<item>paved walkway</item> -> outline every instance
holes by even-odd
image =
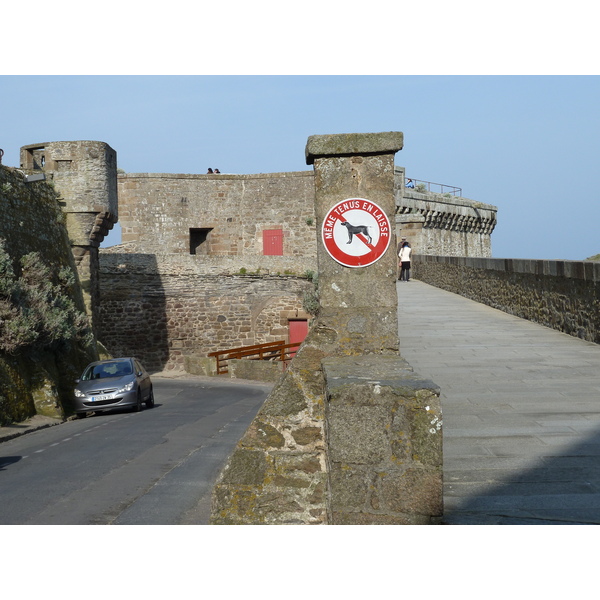
[[[417,281],[398,282],[400,345],[402,355],[419,374],[433,380],[441,387],[444,442],[444,522],[450,524],[557,524],[600,523],[600,345],[583,341]]]

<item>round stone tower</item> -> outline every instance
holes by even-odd
[[[66,216],[66,223],[88,312],[96,329],[99,293],[98,276],[98,247],[118,219],[117,176],[117,154],[107,143],[96,141],[66,141],[36,144],[20,147],[20,164],[22,170],[52,182],[60,197],[59,201]]]

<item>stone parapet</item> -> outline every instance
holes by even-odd
[[[418,192],[404,188],[403,198],[397,201],[397,214],[403,215],[416,214],[423,216],[426,227],[438,227],[451,230],[484,233],[490,235],[493,231],[497,222],[497,207],[465,198],[428,192]]]
[[[169,253],[202,257],[231,257],[242,261],[257,260],[264,255],[264,231],[279,230],[282,238],[281,256],[303,260],[311,258],[316,263],[314,199],[314,175],[309,172],[293,172],[249,175],[225,174],[220,175],[135,173],[118,175],[120,221],[122,228],[122,240],[124,244],[135,243],[146,253]],[[242,262],[239,266],[249,268]]]
[[[491,257],[491,235],[497,223],[497,210],[495,206],[481,203],[465,198],[429,192],[419,192],[402,186],[401,174],[396,172],[395,194],[396,198],[396,224],[399,234],[410,242],[413,249],[413,254],[483,257]]]
[[[492,259],[465,257],[427,256],[415,256],[413,276],[417,279],[488,305],[513,315],[524,318],[591,342],[600,343],[600,262],[588,261],[563,261],[512,259]]]
[[[211,524],[328,524],[330,520],[328,508],[328,467],[325,416],[326,395],[321,360],[335,346],[336,340],[333,333],[317,325],[312,328],[290,366],[279,380],[234,451],[213,490]]]
[[[433,382],[421,379],[403,359],[389,356],[330,357],[322,361],[326,380],[328,448],[330,465],[331,504],[330,511],[332,524],[433,524],[443,513],[441,490],[442,481],[442,421],[439,389]]]

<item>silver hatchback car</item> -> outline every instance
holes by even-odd
[[[143,402],[148,409],[154,406],[153,386],[149,375],[136,358],[128,357],[93,362],[86,367],[80,379],[76,380],[76,386],[74,392],[74,409],[77,417],[84,417],[90,412],[120,408],[130,408],[136,411],[141,411]]]

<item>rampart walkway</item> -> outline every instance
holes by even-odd
[[[600,346],[521,319],[440,289],[413,280],[398,283],[400,343],[402,355],[420,375],[430,378],[441,387],[444,430],[444,524],[559,524],[600,523]]]

